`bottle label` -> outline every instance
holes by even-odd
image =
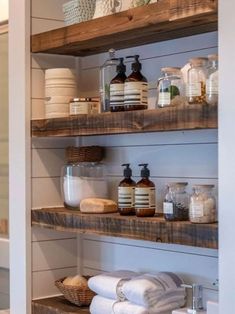
[[[147,105],[148,103],[148,83],[146,82],[126,82],[124,85],[124,104],[127,105]]]
[[[191,97],[197,97],[202,95],[201,84],[202,83],[198,82],[196,83],[192,83],[188,84],[188,96]]]
[[[155,208],[156,206],[155,191],[155,187],[143,188],[137,188],[139,187],[135,188],[135,207],[138,208]]]
[[[159,95],[158,101],[158,105],[170,105],[171,101],[171,96],[170,92],[160,92]]]
[[[173,214],[173,203],[168,202],[164,202],[163,205],[163,213],[166,214]]]
[[[214,79],[210,79],[210,77],[206,82],[206,91],[207,95],[218,95],[218,81]]]
[[[123,106],[124,104],[124,82],[123,84],[119,83],[121,84],[110,84],[110,105],[113,106]]]
[[[135,188],[133,187],[118,187],[118,204],[119,208],[129,208],[134,207],[134,194]]]
[[[199,218],[204,216],[204,207],[202,203],[196,203],[198,204],[193,203],[195,204],[191,205],[191,216],[194,218]]]

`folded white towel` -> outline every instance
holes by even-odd
[[[127,281],[123,284],[122,291],[124,295],[130,302],[143,306],[147,308],[152,308],[156,306],[160,301],[167,303],[172,302],[179,302],[180,305],[185,299],[185,289],[179,287],[183,282],[178,276],[172,273],[161,272],[154,275],[152,274],[146,274],[139,276]]]
[[[120,270],[121,271],[117,271],[109,273],[104,273],[93,277],[89,279],[88,284],[89,288],[93,291],[99,295],[110,299],[122,300],[126,299],[122,293],[122,287],[125,282],[136,276],[140,274],[132,271]]]
[[[91,314],[112,314],[113,312],[113,306],[117,300],[108,299],[98,295],[93,298],[89,309]]]

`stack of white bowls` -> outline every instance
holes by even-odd
[[[65,117],[69,116],[69,102],[75,97],[77,97],[77,90],[76,77],[72,69],[66,68],[55,68],[53,69],[47,69],[45,72],[45,114],[46,118],[52,118]]]

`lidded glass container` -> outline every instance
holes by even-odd
[[[191,67],[188,71],[187,93],[187,99],[189,104],[205,104],[206,100],[206,84],[207,70],[206,68],[208,59],[206,58],[193,58],[189,60]]]
[[[189,217],[191,222],[194,223],[211,223],[216,222],[217,218],[216,203],[215,198],[212,194],[212,190],[214,187],[214,185],[194,185],[193,188],[193,193],[191,197],[190,198],[190,204]]]
[[[174,105],[180,104],[180,96],[183,96],[183,82],[182,78],[181,69],[177,67],[166,67],[161,69],[162,74],[158,81],[157,90],[157,107],[161,107],[160,108],[169,106]]]
[[[109,57],[105,62],[100,68],[100,86],[99,90],[100,90],[101,111],[103,112],[110,111],[110,85],[111,81],[116,75],[116,68],[119,62],[118,58],[115,58],[115,50],[110,48],[109,53]]]
[[[65,207],[72,209],[79,209],[79,206],[82,199],[89,198],[108,198],[108,193],[107,182],[105,176],[105,169],[104,165],[100,162],[103,157],[103,151],[102,147],[94,146],[88,147],[68,147],[66,151],[67,159],[67,164],[62,167],[61,176],[61,191],[63,198]]]
[[[168,185],[167,189],[167,193],[165,196],[163,204],[163,210],[164,218],[168,221],[185,221],[189,219],[189,196],[187,192],[186,191],[186,186],[189,184],[185,182],[174,182],[169,184]]]
[[[208,74],[206,84],[206,102],[211,105],[217,105],[218,103],[218,55],[214,54],[212,55],[208,55],[209,64],[208,67]]]

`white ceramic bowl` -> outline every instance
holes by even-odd
[[[45,97],[63,96],[67,96],[68,97],[73,98],[77,96],[77,88],[68,86],[66,87],[57,87],[53,86],[55,87],[49,87],[45,88]]]
[[[74,71],[72,69],[68,68],[52,68],[54,69],[49,69],[45,70],[45,79],[58,78],[71,78],[75,80],[76,82],[76,77]]]
[[[52,104],[50,105],[46,104],[45,107],[45,111],[46,115],[49,114],[54,114],[52,113],[59,114],[67,114],[68,116],[69,112],[69,105],[65,103],[66,104]]]
[[[60,104],[69,104],[73,97],[69,96],[51,96],[53,97],[49,97],[45,99],[45,105]]]

